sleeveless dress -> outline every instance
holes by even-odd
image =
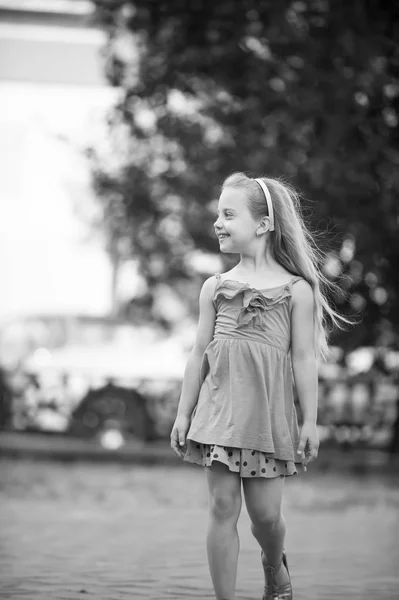
[[[299,430],[294,401],[294,385],[290,358],[291,334],[291,296],[292,284],[303,278],[295,276],[287,284],[267,289],[257,289],[233,279],[221,279],[221,273],[216,273],[217,281],[212,302],[217,312],[213,339],[205,349],[200,368],[200,390],[197,404],[192,413],[190,427],[186,437],[185,461],[209,467],[213,461],[219,461],[242,477],[281,477],[294,475],[307,469],[303,464],[304,454],[298,455]]]

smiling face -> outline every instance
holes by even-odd
[[[220,196],[218,206],[218,217],[214,225],[216,234],[219,238],[220,249],[222,252],[231,253],[241,253],[246,251],[248,247],[256,238],[256,230],[260,222],[255,220],[249,210],[245,191],[237,188],[229,187],[223,190]],[[220,238],[219,234],[227,234],[227,237]]]

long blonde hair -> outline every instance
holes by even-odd
[[[262,179],[270,191],[274,212],[274,218],[275,230],[270,233],[271,248],[278,263],[295,275],[301,276],[311,285],[314,296],[314,331],[315,353],[317,358],[327,359],[329,353],[328,344],[328,335],[334,327],[344,329],[344,323],[351,324],[350,320],[336,312],[330,305],[320,286],[338,289],[337,284],[333,283],[323,275],[321,267],[325,254],[317,247],[314,237],[309,230],[304,221],[298,193],[289,185],[281,180],[264,177]],[[268,215],[267,204],[261,187],[244,173],[238,172],[232,174],[225,179],[222,185],[222,190],[228,187],[244,188],[248,199],[248,207],[254,219],[259,220]],[[331,327],[326,326],[329,318]]]

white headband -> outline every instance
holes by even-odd
[[[253,180],[256,181],[261,187],[264,193],[267,202],[268,210],[268,214],[270,221],[270,227],[269,231],[273,231],[274,229],[274,214],[271,195],[266,185],[263,181],[264,180],[260,179],[257,178]]]

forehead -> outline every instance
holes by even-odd
[[[219,199],[218,206],[219,211],[226,210],[229,208],[237,212],[242,212],[248,210],[247,197],[244,191],[237,188],[230,187],[223,190],[221,194]]]

